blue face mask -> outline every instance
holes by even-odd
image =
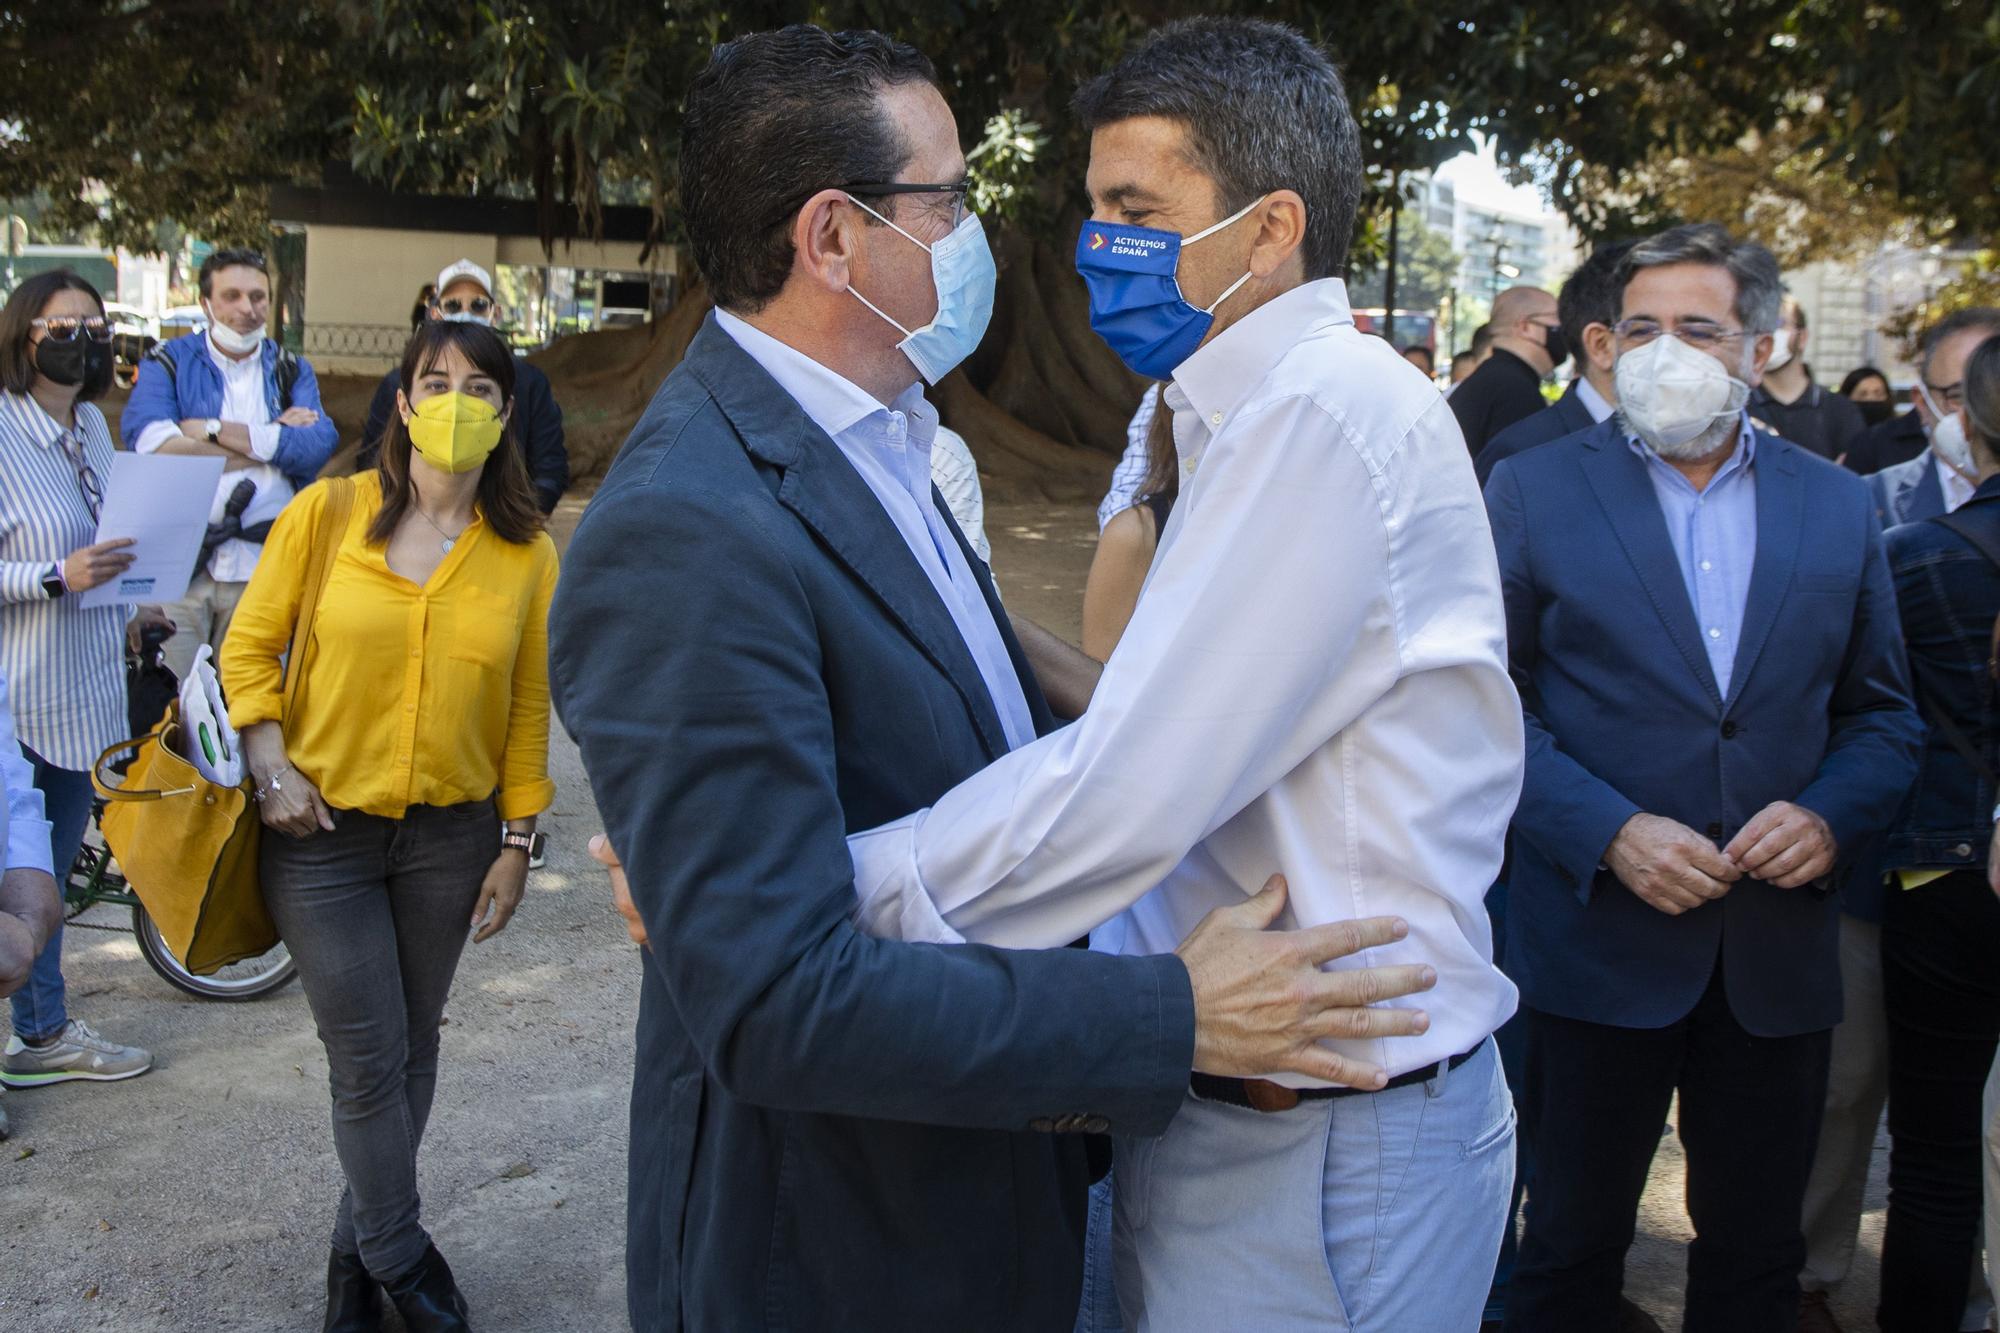
[[[1183,296],[1176,277],[1180,250],[1236,223],[1264,201],[1260,198],[1234,215],[1186,238],[1170,231],[1116,223],[1086,221],[1079,235],[1074,264],[1088,287],[1091,326],[1132,371],[1155,380],[1166,380],[1197,349],[1213,324],[1213,311],[1253,276],[1246,272],[1204,310],[1191,306]]]
[[[928,325],[914,331],[905,328],[850,286],[848,290],[868,308],[905,335],[899,346],[927,383],[934,385],[975,350],[990,323],[995,293],[996,267],[977,215],[969,213],[949,235],[934,244],[926,244],[850,195],[849,200],[930,254],[938,310]]]

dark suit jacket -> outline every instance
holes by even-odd
[[[1843,463],[1847,469],[1861,475],[1868,475],[1914,458],[1928,447],[1928,436],[1915,411],[1911,409],[1869,428],[1851,442]]]
[[[1558,401],[1497,433],[1475,457],[1475,471],[1482,488],[1498,463],[1519,453],[1590,428],[1595,424],[1589,410],[1581,401],[1576,380],[1572,381]]]
[[[515,410],[510,421],[522,446],[540,507],[545,514],[553,511],[567,487],[569,475],[563,416],[546,374],[529,362],[516,358]],[[357,460],[359,468],[375,467],[383,434],[394,410],[400,372],[393,370],[384,377],[372,399]]]
[[[1752,1033],[1777,1037],[1831,1028],[1841,1016],[1836,899],[1819,888],[1786,891],[1745,879],[1720,899],[1677,917],[1648,906],[1599,863],[1629,816],[1644,811],[1677,820],[1724,845],[1769,802],[1791,800],[1823,816],[1842,849],[1887,826],[1912,778],[1919,736],[1881,534],[1866,487],[1855,477],[1779,439],[1759,433],[1754,463],[1757,547],[1729,694],[1717,689],[1653,485],[1616,419],[1500,464],[1487,488],[1507,607],[1510,659],[1527,717],[1527,775],[1513,827],[1508,964],[1528,1006],[1565,1017],[1632,1028],[1661,1028],[1689,1013],[1720,962],[1733,1014]]]
[[[1541,395],[1539,373],[1523,359],[1502,348],[1495,348],[1487,360],[1451,392],[1447,402],[1460,426],[1471,454],[1475,459],[1499,432],[1541,411],[1548,405]]]
[[[1084,1131],[1160,1134],[1184,1098],[1193,1046],[1192,991],[1179,959],[884,942],[857,934],[847,834],[908,814],[1006,752],[1005,736],[977,669],[945,607],[867,484],[794,401],[711,318],[649,406],[576,531],[551,616],[553,695],[577,741],[612,843],[622,852],[648,933],[632,1106],[627,1297],[636,1330],[1067,1330],[1078,1306],[1087,1173]],[[1042,728],[1054,725],[979,561],[969,556]]]

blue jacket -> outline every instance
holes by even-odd
[[[1757,548],[1729,695],[1718,691],[1651,481],[1616,419],[1501,463],[1486,490],[1503,581],[1512,669],[1527,717],[1525,788],[1514,820],[1507,958],[1526,1005],[1564,1017],[1633,1028],[1662,1028],[1689,1013],[1720,963],[1735,1017],[1756,1035],[1785,1036],[1831,1028],[1841,1017],[1836,900],[1822,888],[1786,891],[1745,879],[1720,899],[1677,917],[1650,908],[1600,864],[1616,832],[1637,812],[1668,816],[1724,845],[1770,802],[1791,800],[1823,816],[1842,849],[1887,825],[1911,780],[1921,728],[1911,705],[1893,593],[1869,492],[1858,478],[1762,432],[1755,453]]]
[[[1891,832],[1882,864],[1885,869],[1983,867],[1991,837],[1995,788],[1930,719],[1942,712],[1991,769],[2000,763],[2000,718],[1996,718],[1994,685],[1987,668],[1995,619],[2000,616],[2000,567],[1959,534],[1937,522],[1917,521],[1896,526],[1885,538],[1919,708],[1929,724],[1916,779]],[[1983,483],[1952,520],[1978,528],[1993,546],[2000,547],[2000,476]]]
[[[1192,991],[1179,959],[884,942],[857,934],[847,834],[911,813],[1006,752],[1006,740],[978,670],[947,610],[879,502],[835,445],[710,317],[637,426],[576,530],[551,614],[552,686],[653,942],[644,960],[632,1109],[627,1245],[629,1314],[636,1330],[1068,1330],[1078,1309],[1088,1172],[1083,1131],[1160,1134],[1185,1097],[1193,1043]],[[980,561],[969,556],[1042,730],[1054,726]]]
[[[1499,463],[1522,452],[1590,428],[1595,424],[1590,412],[1580,398],[1576,381],[1572,380],[1569,386],[1555,403],[1501,431],[1493,437],[1475,459],[1475,470],[1479,483],[1484,486]]]
[[[176,366],[173,375],[150,359],[141,360],[138,375],[120,422],[120,434],[127,448],[131,448],[142,430],[153,422],[216,418],[221,414],[225,390],[222,375],[205,349],[206,333],[198,330],[160,345]],[[274,420],[286,405],[308,408],[320,414],[317,423],[304,427],[281,427],[274,464],[299,491],[312,483],[337,448],[339,431],[322,406],[316,377],[309,362],[300,357],[288,404],[281,401],[275,373],[279,348],[268,338],[260,345],[268,410]]]

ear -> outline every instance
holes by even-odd
[[[857,214],[842,190],[826,189],[810,197],[795,216],[792,231],[795,273],[832,295],[848,289],[860,231]]]
[[[403,390],[399,387],[396,393],[395,409],[400,419],[406,426],[414,413]]]
[[[1257,231],[1249,262],[1250,271],[1260,279],[1270,277],[1298,254],[1305,236],[1306,210],[1302,197],[1292,190],[1278,190],[1268,196],[1253,215],[1257,220]]]
[[[1586,325],[1583,331],[1583,354],[1591,366],[1603,373],[1610,373],[1614,367],[1616,356],[1616,337],[1610,327],[1602,323],[1593,322]]]
[[[1749,385],[1754,388],[1761,384],[1762,375],[1774,349],[1774,339],[1771,333],[1759,334],[1753,345],[1751,367],[1746,378]]]

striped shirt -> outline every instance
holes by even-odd
[[[105,420],[96,405],[77,404],[74,431],[63,429],[28,395],[0,391],[0,669],[11,688],[14,720],[20,742],[53,766],[86,771],[101,751],[125,737],[128,723],[123,654],[124,628],[133,608],[121,605],[84,610],[74,595],[50,600],[41,584],[50,567],[95,540],[95,522],[85,501],[72,453],[79,451],[103,484],[108,484],[114,450]]]
[[[983,493],[975,462],[964,437],[940,425],[936,431],[931,452],[932,479],[953,515],[968,543],[983,562],[991,565],[991,553],[983,522]]]
[[[1155,384],[1148,387],[1128,425],[1127,446],[1114,470],[1109,490],[1100,505],[1097,515],[1100,531],[1117,514],[1140,503],[1143,497],[1139,494],[1149,470],[1148,436],[1160,397],[1160,386]]]

